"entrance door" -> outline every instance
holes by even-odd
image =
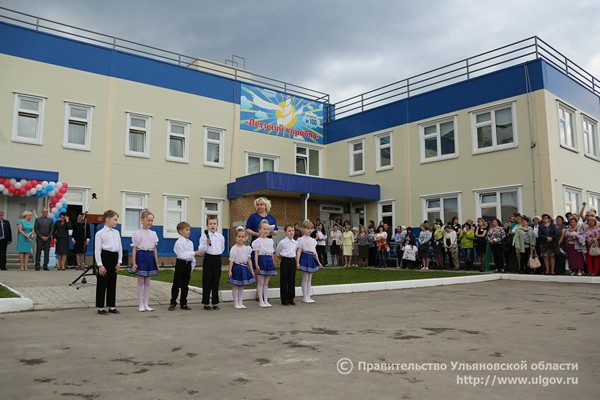
[[[18,221],[22,218],[22,213],[25,211],[37,212],[39,216],[38,198],[34,197],[8,197],[6,200],[6,204],[5,219],[10,222],[13,235],[13,240],[7,249],[7,253],[16,253],[18,229],[17,226]],[[35,212],[32,218],[35,219]]]

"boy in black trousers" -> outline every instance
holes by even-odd
[[[196,265],[195,256],[203,253],[199,250],[194,252],[193,242],[189,238],[191,231],[190,225],[186,222],[181,221],[177,226],[177,230],[180,236],[174,246],[174,251],[177,257],[173,281],[169,311],[173,311],[177,304],[177,298],[181,288],[180,308],[184,310],[191,310],[187,305],[187,296],[189,289],[189,284],[192,271]]]

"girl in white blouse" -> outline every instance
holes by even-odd
[[[141,222],[142,228],[133,233],[132,238],[132,269],[129,271],[137,275],[137,293],[140,312],[149,311],[154,311],[148,304],[149,302],[151,276],[157,275],[159,271],[157,249],[158,237],[156,233],[150,229],[153,224],[154,216],[150,211],[146,210],[141,213]]]

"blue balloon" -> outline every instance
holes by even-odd
[[[50,184],[46,187],[46,189],[49,193],[50,192],[53,190],[54,190],[54,186]]]
[[[44,188],[40,193],[43,195],[41,196],[46,196],[48,192],[46,188]]]

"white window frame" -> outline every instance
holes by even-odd
[[[146,158],[150,158],[150,147],[151,125],[151,116],[149,115],[140,114],[131,112],[127,112],[126,117],[127,121],[126,125],[125,155],[135,157]],[[142,132],[144,133],[144,152],[132,151],[130,148],[130,134],[132,130]],[[146,120],[146,126],[143,128],[137,127],[133,127],[131,124],[132,117],[133,118]]]
[[[224,160],[225,156],[224,145],[225,129],[211,126],[204,125],[204,165],[211,167],[224,168]],[[217,162],[210,161],[207,159],[208,153],[208,148],[209,144],[214,144],[219,146],[219,161]],[[215,133],[219,133],[219,140],[209,139],[209,132]]]
[[[518,137],[517,120],[515,108],[516,101],[511,101],[513,102],[504,103],[481,109],[470,111],[472,140],[472,148],[473,154],[480,154],[510,149],[518,147]],[[495,112],[506,108],[510,108],[511,112],[512,127],[513,133],[513,142],[499,145],[497,143],[496,118]],[[476,120],[477,116],[489,112],[491,117],[489,123],[492,129],[492,145],[484,148],[478,148],[477,127],[488,125],[483,123],[477,124]]]
[[[15,142],[38,145],[42,145],[43,141],[44,113],[45,103],[46,98],[44,97],[20,93],[14,93],[15,95],[14,111],[13,118],[12,141]],[[19,117],[20,114],[26,114],[29,116],[34,116],[37,118],[36,129],[36,137],[34,138],[23,137],[18,135]],[[21,99],[30,101],[37,102],[39,106],[37,111],[22,109],[21,110],[20,103]]]
[[[294,170],[295,174],[300,175],[309,176],[322,177],[323,173],[323,148],[321,147],[311,146],[304,144],[295,143],[294,162]],[[319,175],[310,175],[310,150],[317,151],[319,160],[318,161],[319,171]],[[296,163],[297,157],[301,157],[306,159],[306,173],[304,174],[298,172]],[[300,148],[306,149],[306,155],[300,154],[298,152],[299,147]]]
[[[202,198],[202,221],[201,221],[203,229],[206,229],[207,223],[206,225],[206,220],[207,216],[212,215],[217,215],[218,221],[218,225],[217,230],[222,233],[223,222],[222,218],[223,212],[224,200],[216,198]],[[212,210],[207,210],[206,203],[217,204],[217,210],[216,212]]]
[[[166,160],[169,161],[183,163],[189,163],[189,147],[190,127],[190,123],[171,119],[167,119],[167,135],[166,156]],[[170,153],[170,142],[172,137],[178,139],[183,140],[183,157],[172,156]],[[183,134],[173,132],[172,128],[174,125],[178,126],[183,127]]]
[[[567,185],[563,185],[563,197],[565,214],[567,211],[577,215],[579,214],[583,196],[583,189],[572,186]],[[574,195],[574,200],[572,199]]]
[[[557,104],[559,141],[561,147],[571,151],[578,152],[577,130],[576,125],[576,113],[575,109],[557,100]],[[567,138],[567,133],[563,131],[563,126],[571,130],[571,138],[572,144],[569,144]],[[564,114],[570,116],[570,123],[561,115]]]
[[[378,214],[376,225],[385,217],[387,216],[391,216],[392,218],[392,224],[388,226],[394,227],[396,226],[395,219],[395,204],[396,200],[382,200],[377,203],[377,216]],[[393,206],[392,207],[392,211],[390,212],[383,212],[383,207],[389,205]]]
[[[600,208],[600,193],[592,192],[594,191],[587,191],[588,197],[588,202],[587,209],[595,209],[597,214],[597,216]]]
[[[384,171],[393,169],[393,149],[392,145],[393,143],[392,132],[385,132],[374,136],[375,140],[376,162],[376,172]],[[381,152],[386,149],[390,150],[389,151],[390,159],[390,164],[386,166],[382,166],[381,160],[382,162]],[[381,139],[385,137],[389,137],[389,144],[381,144]]]
[[[65,102],[65,121],[64,130],[63,147],[65,148],[86,151],[90,151],[91,149],[92,126],[93,116],[93,106],[72,102]],[[71,143],[69,141],[69,126],[71,121],[81,123],[79,124],[85,125],[85,132],[84,143],[83,145]],[[71,117],[71,109],[73,108],[85,109],[87,112],[87,118]]]
[[[462,221],[462,213],[461,192],[449,192],[447,193],[433,194],[421,196],[421,200],[422,220],[428,220],[428,211],[436,211],[436,208],[427,208],[428,201],[434,201],[436,200],[440,202],[440,206],[437,210],[440,215],[440,219],[445,223],[450,220],[444,213],[444,200],[457,198],[457,215],[460,221]],[[430,224],[434,221],[429,220]]]
[[[139,224],[134,227],[127,226],[127,220],[126,218],[128,210],[135,210],[139,211],[140,215],[143,210],[147,209],[148,200],[149,192],[132,191],[128,191],[122,190],[122,211],[120,219],[121,219],[121,235],[124,237],[131,237],[135,231],[141,228]],[[127,203],[127,197],[136,197],[141,199],[141,206],[129,206]]]
[[[173,232],[169,232],[168,217],[170,213],[178,213],[180,214],[178,218],[179,222],[187,220],[187,203],[188,197],[187,195],[167,194],[163,194],[164,203],[163,212],[164,217],[163,230],[163,238],[178,238],[179,234],[176,227],[177,225],[176,223],[172,228]],[[182,202],[181,208],[177,209],[169,208],[169,200],[176,200]]]
[[[246,175],[250,175],[249,166],[249,161],[250,157],[256,158],[260,158],[260,165],[259,172],[265,172],[264,165],[264,160],[272,160],[274,165],[274,172],[279,171],[279,156],[275,155],[261,153],[251,152],[246,152],[246,158],[245,156],[246,162]]]
[[[88,187],[74,186],[72,184],[68,186],[68,191],[66,194],[68,202],[66,203],[69,205],[82,205],[82,212],[90,211],[85,209],[89,202],[88,201],[89,192],[91,188]],[[74,200],[74,194],[78,192],[81,196],[81,201]]]
[[[365,173],[365,156],[364,158],[365,150],[365,143],[364,138],[360,138],[362,139],[355,140],[348,142],[349,146],[348,145],[349,151],[349,175],[352,176],[360,175]],[[355,165],[354,158],[356,156],[360,156],[362,159],[362,169],[357,170]],[[360,150],[354,147],[360,144]]]
[[[475,199],[475,211],[478,217],[482,216],[481,208],[483,204],[489,205],[495,204],[496,210],[496,217],[500,220],[502,216],[501,209],[502,205],[500,201],[502,193],[517,192],[517,212],[522,213],[522,185],[510,185],[506,186],[487,188],[475,189],[473,190]],[[496,199],[496,203],[481,203],[481,195],[491,193],[495,191]]]
[[[458,149],[457,131],[456,133],[457,121],[456,116],[449,117],[432,121],[419,125],[420,135],[420,155],[421,163],[426,163],[457,158],[459,154]],[[454,153],[445,154],[441,155],[441,125],[452,121],[454,133]],[[437,151],[438,155],[433,157],[426,157],[426,152],[425,139],[436,138]],[[435,126],[436,130],[435,134],[425,134],[425,129],[431,126]]]
[[[600,147],[598,133],[597,121],[587,116],[582,114],[582,126],[584,146],[584,153],[586,157],[591,158],[595,160],[600,161]]]

